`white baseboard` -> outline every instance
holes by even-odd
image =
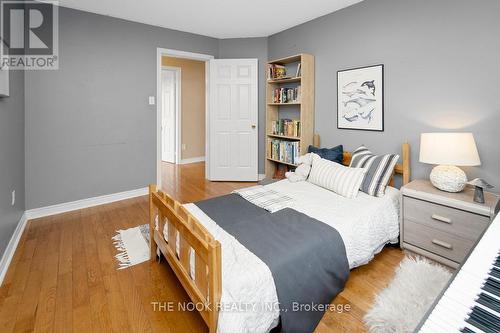
[[[148,187],[106,195],[90,198],[44,207],[32,209],[26,211],[26,216],[28,220],[62,213],[95,206],[114,202],[127,199],[145,195],[149,193]]]
[[[201,156],[197,157],[190,158],[184,159],[182,159],[179,164],[187,164],[200,162],[204,162],[205,160],[205,156]]]
[[[2,284],[17,247],[24,230],[27,223],[27,218],[26,213],[23,213],[11,238],[5,250],[0,262],[0,287]]]

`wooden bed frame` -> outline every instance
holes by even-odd
[[[155,185],[150,185],[149,189],[150,229],[151,241],[150,240],[151,260],[155,260],[158,248],[166,259],[207,325],[210,333],[215,333],[217,329],[218,309],[222,289],[221,246],[199,221],[194,217],[178,202],[162,191],[158,191]],[[195,279],[191,279],[190,258],[191,248],[195,253]],[[164,224],[168,222],[168,243],[163,236]],[[176,250],[176,234],[179,238],[179,255]],[[157,219],[159,230],[155,229]]]
[[[199,312],[207,325],[210,333],[216,333],[217,325],[222,285],[221,245],[196,218],[189,213],[179,202],[173,199],[167,194],[157,189],[155,185],[150,185],[149,190],[150,227],[151,243],[150,241],[151,258],[154,262],[158,248],[164,256]],[[402,163],[395,166],[395,173],[402,175],[403,186],[410,181],[410,148],[408,143],[403,143],[402,148]],[[191,279],[190,258],[191,248],[195,255],[195,278]],[[348,165],[351,159],[351,153],[345,151],[343,165]],[[168,242],[163,238],[164,223],[168,223]],[[179,240],[179,255],[176,250],[176,234]],[[319,137],[315,136],[314,144],[319,147]],[[159,229],[155,229],[157,220]],[[393,176],[390,183],[393,184]]]

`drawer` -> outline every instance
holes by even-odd
[[[403,199],[404,203],[403,214],[404,218],[423,224],[430,227],[474,241],[476,241],[490,223],[489,217],[467,212],[449,207],[420,200],[405,196]]]
[[[404,241],[418,247],[449,259],[456,262],[461,263],[475,244],[473,241],[456,236],[425,225],[414,222],[410,220],[404,220]]]

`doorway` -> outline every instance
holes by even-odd
[[[258,88],[258,59],[220,59],[214,60],[214,56],[187,52],[157,48],[157,183],[162,185],[163,153],[166,161],[174,160],[179,164],[184,164],[204,161],[205,178],[212,181],[258,181]],[[187,71],[177,63],[163,63],[164,58],[196,62],[202,64],[204,71],[204,85],[202,90],[185,89],[184,82],[188,76]],[[190,121],[185,113],[186,105],[196,99],[202,99],[204,103],[196,108],[198,115],[202,114],[202,118]],[[162,80],[165,76],[166,86],[175,78],[180,78],[181,82],[176,89],[167,90],[163,98]],[[180,75],[163,74],[163,66],[181,67]],[[177,115],[173,121],[175,112],[167,110],[163,116],[163,102],[165,98],[167,104],[165,108],[177,108]],[[175,135],[171,133],[174,123],[178,123]],[[197,139],[198,146],[189,141]],[[176,151],[172,154],[172,145]],[[164,149],[163,145],[170,145]],[[185,127],[186,123],[192,126]]]
[[[157,184],[162,184],[162,165],[166,163],[185,164],[204,160],[207,147],[205,140],[206,122],[209,106],[209,89],[208,85],[209,71],[209,62],[215,56],[161,48],[157,48],[157,155]],[[190,124],[201,126],[199,121],[190,121],[189,116],[183,116],[183,111],[191,102],[189,89],[182,89],[184,79],[189,80],[189,72],[183,69],[181,64],[182,60],[190,60],[202,63],[204,74],[202,79],[203,91],[197,93],[197,98],[203,99],[203,105],[198,106],[198,113],[202,114],[203,120],[201,124],[203,131],[191,128]],[[193,133],[204,136],[200,154],[200,146],[192,143]],[[172,89],[164,90],[162,85],[165,79],[165,85],[171,85],[175,82],[175,94]],[[178,59],[175,63],[165,62],[165,58]],[[174,76],[173,72],[177,68],[181,68]],[[189,125],[183,131],[183,124]],[[187,141],[183,141],[183,136]],[[172,107],[175,111],[171,111]]]
[[[162,161],[172,163],[178,164],[180,161],[181,126],[180,98],[181,94],[181,68],[177,67],[163,66],[161,74],[161,98],[162,120],[161,126],[162,148]]]

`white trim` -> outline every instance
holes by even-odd
[[[175,77],[176,85],[176,92],[175,129],[175,163],[178,164],[181,162],[181,157],[182,151],[181,146],[182,142],[181,140],[182,136],[181,117],[182,117],[181,110],[182,105],[181,96],[182,69],[180,67],[168,66],[162,66],[162,70],[170,70],[175,71],[176,79]],[[160,92],[158,102],[161,108],[163,102],[162,99],[162,95]]]
[[[200,157],[196,157],[184,159],[181,160],[180,164],[187,164],[201,162],[205,161],[205,156],[198,156]]]
[[[49,206],[27,210],[25,214],[26,214],[27,219],[33,219],[67,212],[86,208],[105,204],[127,199],[146,195],[150,192],[147,186],[139,189],[95,197]]]
[[[206,107],[205,118],[205,171],[205,177],[207,180],[211,180],[209,155],[210,139],[210,125],[209,121],[210,117],[209,111],[210,109],[210,70],[211,64],[210,64],[213,59],[205,62],[205,103]]]
[[[5,250],[0,262],[0,287],[2,284],[10,264],[12,260],[20,240],[27,223],[28,219],[26,213],[23,213],[11,238]]]
[[[157,76],[157,100],[161,93],[161,79],[162,57],[163,55],[194,60],[205,61],[205,77],[206,95],[205,112],[207,116],[209,113],[209,67],[208,62],[216,57],[210,55],[183,51],[163,48],[157,48],[157,68],[156,72]],[[162,161],[161,156],[161,105],[157,102],[156,109],[156,123],[157,121],[156,136],[157,156],[156,156],[157,178],[157,184],[161,186],[161,165]],[[209,139],[208,125],[206,122],[206,143],[207,143]],[[206,157],[208,153],[207,149],[208,145],[206,144]],[[181,149],[180,154],[183,153]]]

